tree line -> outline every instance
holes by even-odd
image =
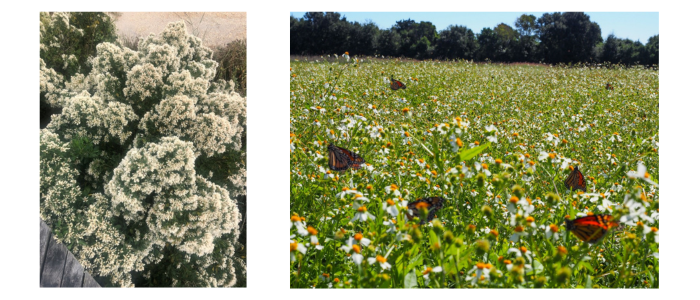
[[[354,55],[372,56],[376,55],[422,59],[463,59],[481,61],[508,62],[577,63],[608,63],[631,65],[658,65],[659,45],[659,35],[651,36],[646,44],[628,39],[620,39],[611,34],[606,39],[602,38],[599,25],[591,21],[589,16],[582,12],[546,13],[539,18],[532,15],[523,14],[515,20],[515,28],[502,22],[493,28],[484,28],[479,34],[464,26],[452,25],[439,32],[431,22],[417,22],[411,19],[398,21],[390,29],[381,29],[371,21],[363,24],[349,21],[338,13],[332,12],[307,12],[300,18],[290,17],[290,55],[312,55],[335,54],[348,52]]]

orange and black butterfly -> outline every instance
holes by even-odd
[[[609,90],[614,90],[613,86],[609,83],[606,84],[606,89]]]
[[[406,89],[406,85],[401,82],[397,80],[394,80],[392,75],[391,79],[390,88],[393,90],[397,90],[401,88],[402,89]]]
[[[347,169],[350,167],[356,169],[360,169],[361,165],[365,163],[364,159],[359,155],[353,152],[343,148],[331,144],[327,147],[329,158],[329,166],[331,170],[338,171],[342,171]]]
[[[611,215],[591,215],[571,220],[565,219],[565,223],[566,229],[583,241],[591,243],[595,243],[601,239],[611,229],[619,225],[619,223],[613,220]]]
[[[580,171],[579,172],[578,166],[576,166],[565,180],[565,186],[570,189],[575,190],[580,190],[584,192],[586,191],[586,182],[584,177]]]
[[[407,207],[411,212],[407,212],[407,216],[410,221],[415,217],[420,215],[420,209],[424,208],[428,210],[428,214],[426,219],[420,221],[420,225],[424,224],[432,220],[435,216],[437,211],[441,209],[446,199],[439,197],[429,197],[425,198],[422,198],[408,204]]]

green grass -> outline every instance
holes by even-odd
[[[508,66],[457,62],[340,61],[330,62],[292,62],[290,75],[291,157],[290,285],[295,288],[403,288],[407,287],[508,288],[525,287],[658,288],[659,272],[658,249],[659,104],[658,71],[641,69],[601,69],[536,66]],[[564,219],[591,214],[609,214],[622,223],[596,244],[582,242],[564,228]],[[405,217],[406,203],[430,196],[441,196],[447,201],[431,223],[420,226],[418,217],[410,221]],[[367,164],[360,170],[328,171],[327,144],[332,143],[362,155]],[[578,166],[587,179],[587,193],[572,193],[563,184],[573,166]],[[408,85],[406,90],[390,91],[387,79],[392,76]],[[647,168],[648,180],[630,177],[627,173],[637,170],[639,161]],[[375,218],[352,220],[364,209]],[[360,237],[367,239],[354,248],[342,248]],[[428,267],[443,271],[423,274]],[[400,213],[389,213],[392,203]],[[380,266],[383,257],[390,268]],[[614,90],[604,88],[610,82]]]

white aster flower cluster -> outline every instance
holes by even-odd
[[[68,80],[40,61],[40,89],[50,106],[63,108],[41,132],[41,216],[90,273],[109,278],[114,285],[132,286],[131,272],[143,272],[144,277],[161,276],[149,269],[162,261],[177,257],[177,268],[187,268],[194,277],[172,279],[171,284],[198,286],[233,286],[246,272],[245,262],[238,257],[241,214],[234,198],[246,194],[245,151],[242,140],[246,124],[246,99],[233,92],[233,82],[213,82],[218,64],[211,59],[212,51],[201,45],[201,40],[187,33],[184,23],[171,23],[160,35],[153,34],[141,40],[137,51],[109,43],[98,44],[90,74],[77,74]],[[80,151],[72,148],[76,139],[86,139],[91,142],[97,154],[80,158]],[[207,171],[208,166],[225,166]],[[226,161],[235,158],[243,161]]]

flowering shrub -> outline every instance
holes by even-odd
[[[245,266],[240,238],[242,217],[237,199],[245,198],[245,141],[246,111],[244,98],[235,93],[233,82],[213,81],[217,65],[211,58],[212,51],[203,46],[198,38],[187,34],[184,23],[172,23],[159,35],[152,34],[141,40],[137,52],[108,42],[97,45],[96,54],[90,61],[92,68],[87,75],[77,74],[67,79],[40,60],[41,91],[51,105],[62,108],[62,113],[54,116],[40,135],[41,163],[41,216],[52,229],[58,241],[65,243],[88,272],[118,286],[231,286],[245,284]]]
[[[558,287],[659,288],[659,71],[639,69],[557,68],[426,61],[405,63],[385,60],[361,61],[346,54],[342,58],[291,62],[290,79],[290,287],[343,288],[459,287],[464,288],[553,288]],[[564,220],[595,214],[609,215],[620,224],[607,229],[607,234],[597,243],[585,243],[567,229]],[[328,144],[332,144],[359,154],[366,163],[357,170],[350,167],[341,172],[329,170]],[[585,191],[570,190],[563,184],[575,166],[581,170],[586,184]],[[438,211],[430,200],[413,206],[407,204],[426,197],[445,198]],[[389,88],[391,76],[406,84],[407,88],[394,91]],[[348,155],[335,154],[334,166],[344,166]],[[422,226],[420,222],[430,214],[436,217]],[[604,88],[608,82],[616,86],[614,90]],[[584,234],[595,236],[595,229]]]

